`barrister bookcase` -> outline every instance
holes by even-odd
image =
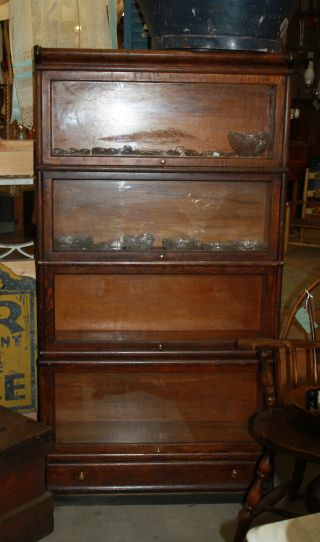
[[[58,493],[240,493],[247,487],[259,450],[248,434],[247,419],[260,405],[255,357],[234,347],[237,339],[278,334],[282,260],[282,202],[284,193],[288,107],[288,71],[284,57],[279,54],[228,52],[67,50],[35,48],[38,206],[39,410],[41,419],[55,428],[55,448],[48,458],[47,476],[49,489]]]

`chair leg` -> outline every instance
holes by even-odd
[[[286,254],[288,250],[289,237],[290,229],[291,212],[291,208],[289,204],[287,202],[285,212],[285,219],[284,238],[284,247],[283,251],[285,255]]]
[[[309,513],[313,513],[320,512],[320,476],[318,476],[311,481],[306,489],[306,502],[307,508]]]
[[[302,245],[304,244],[305,232],[304,228],[301,227],[299,231],[299,241]]]
[[[273,474],[274,466],[273,452],[266,451],[259,460],[253,481],[249,489],[242,507],[239,513],[236,532],[234,538],[234,542],[242,542],[245,538],[246,534],[250,527],[255,514],[255,512],[263,496],[263,487],[267,479]]]
[[[295,461],[293,473],[291,478],[287,485],[287,490],[286,492],[288,497],[294,499],[299,496],[300,487],[303,481],[307,463],[304,459],[296,459]]]

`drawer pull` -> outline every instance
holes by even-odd
[[[82,481],[86,478],[84,477],[86,477],[84,472],[82,470],[79,474],[78,479]]]
[[[234,478],[238,477],[239,473],[237,469],[233,469],[232,472],[232,478]]]

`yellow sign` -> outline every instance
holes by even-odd
[[[36,406],[36,293],[35,279],[28,277],[22,277],[17,275],[4,265],[0,264],[0,404],[15,411],[24,412],[35,410]]]

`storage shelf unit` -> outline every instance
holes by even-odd
[[[237,351],[235,341],[243,337],[270,336],[278,334],[282,260],[282,204],[285,184],[288,105],[288,72],[284,56],[275,54],[228,52],[103,51],[36,49],[38,222],[39,338],[39,390],[41,419],[55,427],[56,445],[48,460],[48,486],[55,492],[80,493],[243,492],[250,478],[259,450],[248,434],[247,418],[260,404],[254,355]],[[239,139],[233,132],[245,133]]]

